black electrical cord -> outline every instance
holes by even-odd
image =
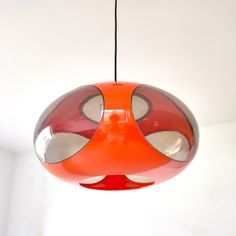
[[[114,79],[116,83],[117,81],[117,0],[115,0],[115,45],[114,60]]]

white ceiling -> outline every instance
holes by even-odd
[[[32,139],[34,127],[40,114],[49,103],[62,94],[79,86],[86,84],[113,80],[113,1],[109,0],[34,0],[30,1],[0,0],[0,132],[0,146],[12,151],[17,152],[32,148]],[[201,126],[227,122],[236,121],[236,0],[197,0],[193,1],[185,0],[178,1],[172,0],[119,0],[119,81],[135,81],[154,85],[173,93],[184,101],[191,108]]]

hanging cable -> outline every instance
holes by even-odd
[[[117,81],[117,0],[115,0],[115,16],[114,14],[115,18],[115,45],[114,60],[114,79],[116,83]]]

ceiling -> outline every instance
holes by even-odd
[[[0,108],[0,146],[14,152],[19,152],[32,148],[32,139],[34,127],[39,116],[48,104],[62,94],[82,85],[93,83],[113,80],[113,40],[114,35],[113,8],[114,1],[106,0],[38,0],[6,1],[0,0]],[[185,0],[176,1],[172,0],[119,0],[118,81],[134,81],[153,85],[169,91],[184,101],[192,110],[201,126],[236,121],[236,0],[198,0],[193,1]]]

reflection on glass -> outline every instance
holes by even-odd
[[[189,147],[188,141],[187,140],[181,133],[174,131],[161,131],[163,132],[158,132],[150,134],[151,135],[146,136],[146,139],[159,151],[165,155],[175,160],[180,161],[186,161],[188,153]]]
[[[103,111],[104,103],[100,90],[93,86],[84,86],[86,87],[81,87],[59,98],[48,107],[41,116],[36,127],[34,138],[36,152],[41,161],[51,164],[60,162],[69,158],[82,149],[89,141],[93,137],[101,119]]]
[[[51,135],[50,127],[48,127],[46,128],[40,132],[40,133],[37,137],[37,138],[35,142],[35,149],[38,156],[43,161],[45,161],[45,159],[44,155],[50,142],[52,139],[52,133]]]
[[[99,122],[101,121],[103,110],[103,99],[102,95],[98,95],[90,98],[83,104],[82,109],[82,110],[86,117],[94,121]]]
[[[142,97],[139,95],[134,95],[132,98],[132,109],[134,116],[135,120],[138,120],[145,117],[145,116],[148,112],[150,108],[149,105],[148,100],[143,97]]]

